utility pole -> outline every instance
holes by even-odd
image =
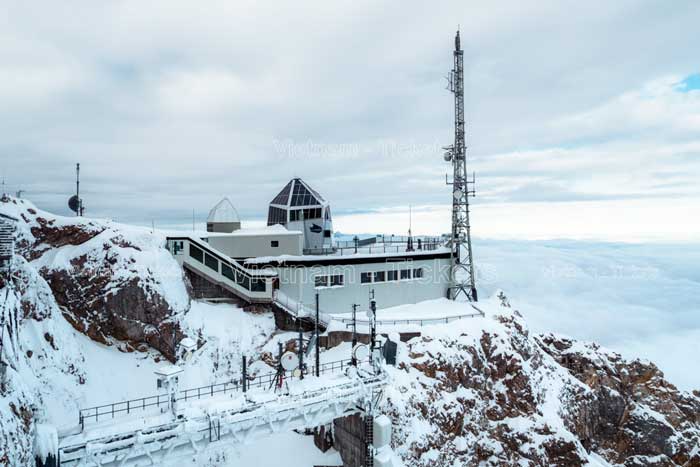
[[[449,244],[451,251],[451,260],[448,297],[453,300],[464,294],[469,301],[477,301],[477,292],[475,282],[469,218],[469,197],[475,195],[474,186],[475,180],[473,174],[471,180],[467,177],[466,160],[464,101],[463,53],[461,47],[459,30],[455,36],[454,67],[448,78],[449,89],[454,95],[455,130],[454,144],[446,147],[444,157],[445,161],[452,162],[453,170],[452,181],[448,181],[446,175],[446,183],[453,187],[452,206],[452,230]]]
[[[304,378],[304,364],[303,359],[304,355],[303,346],[303,333],[300,323],[298,327],[299,336],[298,347],[299,371],[300,369],[300,379],[303,380]]]
[[[315,361],[316,367],[315,365],[316,370],[315,372],[317,377],[320,376],[320,351],[319,328],[319,319],[320,315],[319,308],[319,294],[320,293],[316,292],[315,297],[315,303],[316,307],[315,314],[316,312],[315,321],[315,334],[316,338],[315,355]]]
[[[354,354],[354,349],[357,344],[356,323],[356,313],[358,304],[353,304],[352,307],[352,346],[353,352],[351,361],[352,365],[357,366],[357,361]]]
[[[370,292],[370,314],[369,318],[370,324],[370,355],[373,356],[374,351],[375,347],[376,333],[376,307],[375,292],[373,288]]]

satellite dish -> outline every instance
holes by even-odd
[[[293,352],[287,352],[282,355],[281,360],[281,365],[285,371],[291,371],[295,369],[299,366],[299,360],[297,354]]]
[[[292,373],[293,377],[298,378],[300,378],[302,374],[302,372],[300,368],[295,368]]]
[[[367,345],[363,344],[356,344],[352,351],[353,357],[358,361],[365,361],[369,356],[369,349]]]
[[[70,197],[68,201],[68,205],[71,210],[77,214],[79,213],[80,206],[81,202],[80,198],[76,195],[74,195]]]

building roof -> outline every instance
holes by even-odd
[[[207,220],[208,223],[227,223],[240,222],[239,214],[228,197],[225,197],[215,205],[210,211]]]
[[[271,202],[270,204],[283,206],[298,207],[316,206],[326,204],[326,200],[316,191],[300,178],[294,178],[285,186]]]

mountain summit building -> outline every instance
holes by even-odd
[[[292,315],[309,314],[315,311],[315,301],[318,294],[319,310],[327,314],[350,313],[354,303],[365,309],[372,295],[381,308],[446,297],[449,285],[450,249],[444,246],[441,238],[417,238],[376,236],[371,238],[342,240],[334,238],[330,204],[321,194],[300,178],[294,178],[287,183],[270,202],[268,208],[267,227],[246,228],[242,223],[234,206],[228,198],[223,199],[211,210],[207,223],[207,232],[189,232],[168,237],[168,248],[190,277],[196,297],[212,299],[236,297],[250,304],[270,304]]]

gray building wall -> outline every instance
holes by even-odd
[[[415,259],[404,261],[322,266],[318,265],[308,267],[296,266],[288,267],[280,266],[271,268],[278,272],[281,292],[291,299],[302,302],[306,305],[313,307],[315,303],[315,293],[319,292],[320,310],[325,313],[351,313],[352,304],[357,302],[364,311],[368,308],[370,290],[374,289],[378,308],[384,308],[444,297],[447,293],[448,285],[449,257],[425,260]],[[422,269],[423,277],[392,281],[365,283],[361,283],[361,276],[363,272],[385,271],[385,277],[389,271],[399,271],[403,269]],[[344,284],[340,286],[315,287],[315,276],[342,274]]]
[[[233,258],[244,258],[266,256],[293,255],[302,255],[302,236],[300,232],[286,232],[278,234],[274,233],[247,235],[213,236],[208,237],[207,241],[212,247]],[[278,246],[273,246],[275,241]]]
[[[207,231],[209,232],[226,233],[230,233],[240,229],[242,224],[239,222],[207,222]]]

